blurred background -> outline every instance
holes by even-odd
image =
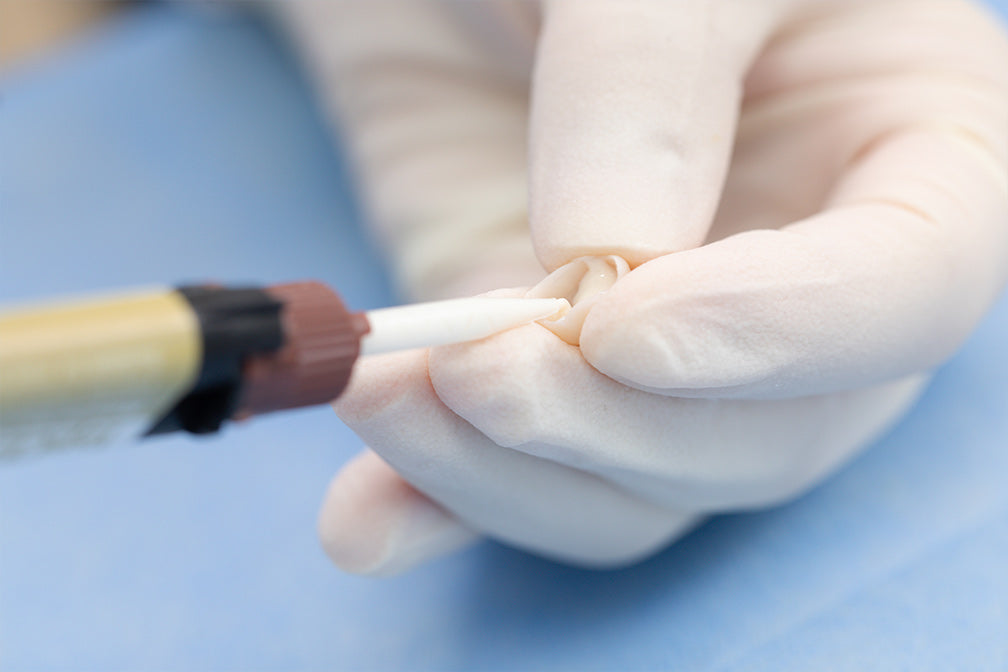
[[[594,572],[571,569],[488,543],[390,581],[346,576],[330,566],[315,538],[315,511],[330,477],[359,447],[357,439],[325,408],[263,418],[210,438],[173,437],[0,464],[0,670],[430,670],[481,669],[896,670],[1008,670],[1008,353],[1008,301],[1003,300],[960,354],[939,372],[931,389],[910,417],[863,456],[804,498],[772,511],[716,518],[659,556],[626,571]],[[0,301],[8,303],[109,288],[206,280],[265,283],[315,277],[337,287],[352,308],[364,309],[395,303],[380,257],[362,230],[352,182],[335,137],[280,30],[250,5],[0,0]],[[1005,17],[1008,1],[989,4]]]

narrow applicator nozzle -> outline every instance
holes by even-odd
[[[484,338],[508,329],[539,320],[558,317],[570,310],[570,303],[565,299],[543,299],[474,297],[416,304],[375,310],[365,313],[371,330],[361,339],[361,355],[377,354],[414,348],[452,344]]]

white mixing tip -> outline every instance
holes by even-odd
[[[365,314],[372,330],[361,339],[361,356],[422,347],[436,346],[481,339],[503,331],[539,320],[560,317],[572,308],[566,299],[552,299],[474,297],[415,304],[369,311]]]

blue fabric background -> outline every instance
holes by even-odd
[[[94,452],[78,451],[0,465],[0,670],[633,670],[1008,670],[1008,298],[943,370],[912,415],[874,448],[808,496],[773,511],[717,518],[662,554],[627,571],[591,572],[560,566],[489,543],[392,580],[378,581],[346,576],[329,566],[315,538],[315,512],[328,479],[358,448],[358,440],[325,408],[260,419],[210,440],[176,436]],[[358,309],[393,303],[380,262],[359,230],[347,176],[303,81],[277,38],[254,19],[170,5],[143,5],[70,49],[0,79],[0,301],[115,287],[202,279],[266,282],[312,277],[331,282]]]

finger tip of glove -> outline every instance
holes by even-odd
[[[617,381],[640,389],[657,390],[704,388],[724,375],[725,363],[735,361],[730,357],[720,358],[724,353],[731,353],[732,333],[707,310],[696,310],[686,274],[677,272],[676,254],[643,265],[624,277],[608,292],[600,297],[586,317],[582,326],[580,344],[582,355],[594,368]]]
[[[415,489],[397,474],[374,453],[368,452],[351,461],[332,481],[319,516],[318,529],[323,549],[336,566],[350,573],[379,577],[396,575],[435,557],[457,550],[474,539],[475,535],[447,512]]]

